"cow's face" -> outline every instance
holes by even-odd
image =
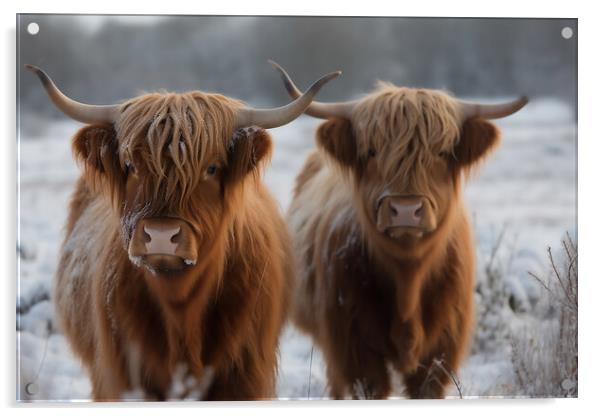
[[[74,139],[75,156],[84,163],[89,181],[94,189],[105,192],[112,198],[120,219],[123,242],[132,263],[166,280],[175,281],[195,268],[202,267],[227,235],[228,222],[234,209],[240,209],[242,184],[248,176],[257,170],[270,153],[272,141],[265,130],[250,128],[234,131],[233,120],[236,103],[221,96],[191,93],[187,94],[151,94],[131,100],[124,105],[115,126],[88,126],[79,131]]]
[[[318,142],[343,168],[351,173],[355,187],[355,198],[360,210],[362,219],[379,237],[387,241],[407,246],[419,243],[436,234],[454,213],[458,194],[460,173],[481,158],[498,140],[497,129],[490,123],[481,119],[472,119],[462,123],[453,100],[445,94],[434,91],[389,87],[358,102],[350,121],[343,119],[332,119],[321,125],[318,131]]]

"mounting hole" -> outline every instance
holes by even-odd
[[[27,27],[27,30],[30,35],[34,35],[38,34],[39,30],[40,29],[38,24],[34,22],[30,23],[29,23]]]
[[[38,387],[36,383],[29,383],[25,385],[25,390],[28,395],[33,395],[37,394],[38,390]]]
[[[568,39],[572,38],[573,34],[573,31],[571,27],[565,27],[561,30],[561,34],[564,39]]]

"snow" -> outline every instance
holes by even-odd
[[[511,360],[511,348],[504,334],[531,319],[530,312],[539,295],[539,288],[527,272],[544,275],[547,265],[546,250],[549,245],[556,251],[564,232],[576,236],[576,166],[577,128],[570,108],[558,100],[542,99],[531,102],[524,110],[509,118],[496,122],[503,132],[502,144],[466,183],[465,194],[475,228],[478,278],[483,287],[487,264],[502,272],[501,292],[511,297],[516,306],[513,312],[505,302],[488,305],[491,312],[484,316],[477,316],[478,328],[504,328],[497,336],[495,331],[479,334],[458,375],[464,397],[504,396],[515,381]],[[51,299],[52,283],[67,214],[68,200],[79,171],[71,156],[70,139],[80,125],[70,121],[59,121],[37,130],[37,135],[22,137],[20,143],[19,277],[17,299],[18,363],[18,399],[30,401],[47,400],[90,400],[91,387],[85,371],[56,327]],[[289,325],[281,336],[279,378],[276,384],[279,399],[327,399],[325,364],[319,349],[307,337]],[[314,147],[314,131],[320,121],[304,116],[286,126],[271,130],[274,141],[274,157],[264,177],[284,212],[291,201],[294,177],[301,168],[307,155]],[[503,238],[493,262],[488,261],[501,233]],[[487,302],[487,290],[476,298],[480,305]],[[458,395],[453,385],[448,391],[450,397]],[[400,387],[392,397],[404,397]],[[139,398],[134,391],[129,399]],[[183,386],[174,386],[179,394]]]

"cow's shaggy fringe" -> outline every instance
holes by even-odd
[[[512,361],[517,383],[509,394],[536,397],[578,397],[578,328],[577,324],[578,310],[578,289],[577,246],[568,234],[562,241],[563,250],[560,263],[554,259],[551,249],[547,249],[551,270],[549,280],[530,273],[542,287],[543,295],[541,304],[542,310],[549,318],[541,322],[526,326],[523,330],[514,335],[512,342]]]
[[[167,181],[165,198],[171,200],[176,196],[180,202],[184,202],[202,177],[199,173],[205,171],[208,163],[218,163],[223,166],[227,161],[227,152],[235,122],[235,112],[242,102],[217,94],[210,94],[194,91],[185,94],[167,93],[150,93],[129,100],[122,105],[122,111],[115,125],[117,134],[120,139],[119,150],[119,158],[123,168],[130,163],[135,164],[137,170],[149,171],[154,177],[164,177]]]
[[[376,156],[383,176],[394,182],[403,182],[409,179],[413,181],[412,185],[421,190],[429,180],[429,176],[438,154],[442,152],[452,153],[454,147],[460,139],[460,114],[453,98],[446,93],[439,91],[398,87],[386,82],[378,82],[376,91],[360,101],[354,110],[351,120],[358,138],[358,149],[360,154],[367,154],[370,148],[380,149]]]

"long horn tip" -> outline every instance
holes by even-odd
[[[39,78],[42,83],[44,87],[48,87],[52,82],[47,74],[40,68],[34,65],[30,64],[24,64],[25,68],[33,73]]]
[[[270,63],[274,70],[278,72],[282,81],[284,84],[287,91],[292,98],[296,98],[301,95],[301,93],[294,84],[287,72],[277,63],[269,58],[267,63]]]
[[[271,59],[268,59],[267,62],[271,65],[276,68],[282,68],[282,66],[278,64],[278,63]],[[337,73],[342,74],[342,70],[338,70],[334,72],[339,72]]]
[[[341,70],[338,70],[331,72],[321,77],[318,81],[324,80],[328,80],[328,81],[338,77],[338,76],[342,75],[343,72]]]
[[[273,60],[272,59],[268,59],[268,61],[267,61],[273,68],[281,73],[287,74],[286,73],[286,72],[283,68],[283,67]]]
[[[306,91],[306,95],[308,93],[312,95],[315,95],[325,84],[341,75],[342,71],[337,71],[326,74],[312,84]]]
[[[522,95],[517,99],[515,101],[515,111],[513,112],[516,112],[523,108],[529,101],[529,99],[526,95]]]
[[[286,73],[286,72],[283,68],[283,67],[273,60],[268,58],[267,62],[275,69],[282,73]],[[329,80],[342,74],[342,70],[337,70],[325,75],[323,78],[329,77],[328,78]]]
[[[34,65],[30,64],[25,64],[24,67],[28,70],[35,73],[39,73],[43,71],[38,67]]]
[[[328,80],[329,81],[340,76],[342,73],[342,71],[341,70],[337,70],[325,75],[324,77],[321,78]]]
[[[289,77],[288,74],[284,68],[276,62],[270,59],[268,59],[268,62],[272,67],[274,69],[282,75],[280,76],[286,76],[287,78]]]
[[[327,76],[337,77],[341,75],[342,73],[342,71],[341,70],[337,70],[332,72]]]

